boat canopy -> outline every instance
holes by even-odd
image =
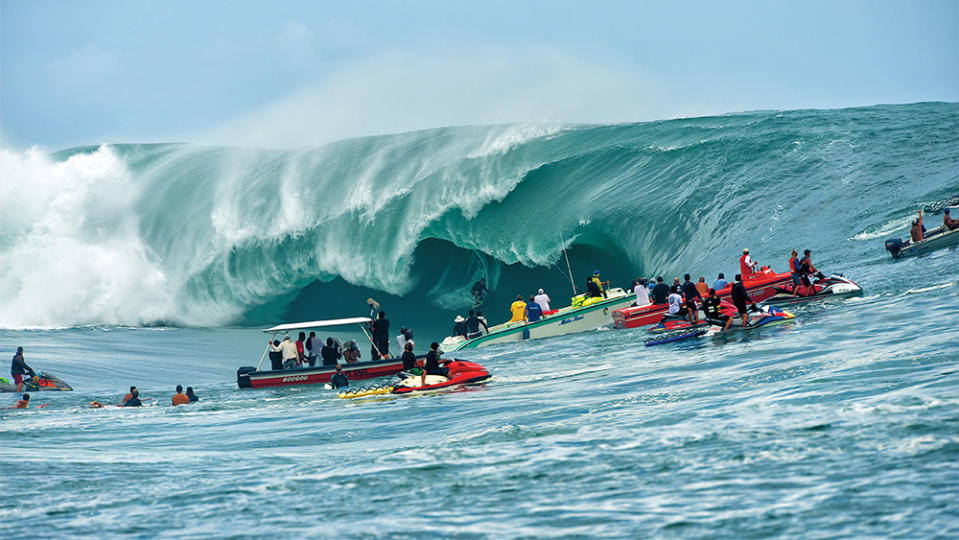
[[[368,324],[373,320],[368,317],[354,317],[350,318],[328,320],[324,320],[296,323],[283,324],[262,330],[262,332],[267,333],[272,332],[276,333],[289,330],[338,326],[343,326],[353,324]]]

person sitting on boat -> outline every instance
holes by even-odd
[[[142,402],[139,396],[138,390],[134,387],[130,393],[131,397],[125,401],[122,405],[124,407],[138,407],[142,406]]]
[[[698,321],[698,310],[696,302],[697,297],[701,301],[704,299],[696,286],[691,280],[690,274],[685,274],[682,289],[686,308],[688,312],[690,322],[695,323]]]
[[[331,378],[331,385],[334,389],[338,389],[350,386],[349,385],[349,381],[346,375],[344,374],[340,365],[336,365],[336,372]]]
[[[268,354],[271,364],[271,370],[279,370],[283,369],[283,350],[279,340],[274,340],[269,343],[269,350]]]
[[[650,304],[649,291],[645,278],[639,278],[637,284],[633,290],[636,300],[633,306],[644,306]]]
[[[357,342],[354,340],[350,340],[352,341],[348,342],[343,353],[343,356],[346,363],[350,364],[358,362],[361,355]],[[407,342],[412,344],[412,341]]]
[[[481,335],[480,327],[482,326],[488,334],[488,327],[484,319],[481,319],[479,315],[471,309],[468,313],[468,316],[466,320],[467,333],[466,335],[467,339],[472,339]]]
[[[748,294],[742,282],[742,275],[737,274],[735,277],[735,282],[732,287],[731,292],[731,298],[742,320],[742,326],[745,328],[749,319],[747,309],[747,305],[750,301]],[[728,330],[732,321],[732,317],[726,323],[724,331]]]
[[[922,223],[922,210],[918,210],[918,219],[912,221],[912,227],[910,232],[911,236],[913,242],[919,242],[923,241],[924,237],[924,229]]]
[[[33,369],[25,363],[23,355],[23,347],[17,347],[16,352],[12,359],[11,372],[17,392],[21,391],[23,386],[23,375],[29,373],[30,377],[34,377],[35,373]]]
[[[744,279],[755,273],[755,268],[758,263],[754,262],[751,258],[749,254],[749,249],[743,249],[743,254],[740,258],[740,274]]]
[[[390,358],[389,349],[389,321],[386,317],[385,311],[379,311],[377,319],[371,322],[370,329],[373,339],[373,344],[371,348],[371,358]]]
[[[669,306],[668,311],[668,315],[678,317],[685,317],[687,313],[687,309],[683,304],[683,298],[680,293],[680,288],[677,286],[673,286],[667,299]]]
[[[193,403],[199,401],[198,397],[195,393],[193,388],[191,387],[187,387],[186,391],[186,395],[188,398],[190,403]]]
[[[595,269],[593,273],[592,280],[596,283],[600,290],[604,292],[603,296],[605,297],[605,291],[610,285],[610,281],[601,281],[600,276],[600,271]]]
[[[465,339],[467,338],[467,329],[466,320],[461,315],[457,315],[454,320],[454,326],[451,335],[455,337],[461,337]]]
[[[533,322],[537,321],[541,319],[543,315],[543,311],[540,305],[535,301],[535,297],[531,295],[526,305],[526,316],[528,322]]]
[[[413,343],[407,343],[401,358],[403,362],[403,371],[414,375],[421,374],[421,371],[418,366],[415,354],[413,352]]]
[[[322,365],[325,366],[337,365],[338,355],[337,351],[334,345],[334,341],[332,337],[328,337],[326,341],[326,345],[321,349]]]
[[[407,342],[413,341],[413,333],[412,329],[408,329],[406,326],[402,326],[400,330],[400,334],[395,338],[399,350],[401,351],[405,350],[405,346]]]
[[[526,303],[523,299],[522,295],[517,295],[516,300],[510,306],[511,318],[507,323],[520,322],[524,322],[526,319]]]
[[[730,318],[721,311],[721,300],[714,288],[709,288],[708,295],[703,301],[703,310],[707,321],[724,327]]]
[[[176,393],[171,399],[171,406],[185,405],[190,403],[190,398],[183,393],[183,389],[182,385],[177,385],[175,389]]]
[[[723,273],[719,273],[717,278],[714,282],[712,288],[716,290],[721,290],[728,286],[728,282],[725,278]]]
[[[541,306],[543,313],[550,311],[550,303],[551,299],[544,291],[544,289],[540,288],[537,294],[534,298],[535,302]]]
[[[294,343],[291,339],[289,335],[285,335],[280,345],[282,353],[283,365],[283,369],[291,369],[297,367],[298,363],[298,354],[297,349]]]
[[[705,277],[700,276],[698,281],[695,285],[700,294],[704,296],[708,294],[709,287],[705,281]]]
[[[587,278],[586,282],[587,292],[587,297],[591,298],[594,297],[603,297],[605,293],[601,289],[600,285],[598,284],[598,280],[590,278]]]
[[[30,399],[30,393],[24,393],[21,400],[19,400],[12,406],[7,409],[24,409],[28,408],[28,406]]]
[[[488,291],[486,285],[485,278],[481,278],[471,286],[470,295],[474,298],[474,304],[478,306],[478,305],[482,304]]]
[[[658,276],[656,279],[656,284],[653,290],[653,304],[666,304],[668,301],[668,297],[670,293],[669,287],[665,284],[662,276]]]
[[[306,355],[306,361],[310,367],[315,366],[317,358],[320,354],[321,347],[314,331],[311,331],[305,343]]]
[[[439,350],[439,343],[433,341],[430,346],[430,351],[426,354],[425,370],[423,376],[422,384],[425,386],[425,375],[439,375],[448,378],[449,372],[449,368],[440,366],[441,358],[441,353]],[[448,360],[443,363],[449,363]]]
[[[950,210],[947,206],[944,210],[943,226],[945,229],[952,230],[959,228],[959,220],[952,219],[950,214]]]

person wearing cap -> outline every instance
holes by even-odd
[[[592,280],[596,283],[599,288],[599,290],[603,292],[603,296],[606,297],[605,290],[610,285],[610,281],[601,281],[600,276],[600,271],[596,269],[593,273]]]
[[[185,405],[190,403],[190,398],[183,393],[183,389],[182,385],[177,385],[175,389],[176,393],[171,399],[171,406]]]
[[[468,311],[468,316],[466,320],[467,334],[467,339],[472,339],[481,335],[480,327],[482,326],[488,334],[488,327],[484,319],[481,319],[479,315],[472,309]]]
[[[285,335],[280,345],[281,353],[282,351],[283,369],[290,369],[295,368],[298,364],[299,355],[296,346],[289,335]]]
[[[544,292],[543,288],[538,289],[538,294],[534,297],[535,301],[541,308],[544,313],[550,311],[550,304],[551,298]]]
[[[959,220],[955,220],[951,218],[950,214],[950,210],[948,207],[944,209],[943,227],[949,230],[954,230],[959,227]]]
[[[542,318],[543,312],[542,307],[535,301],[535,297],[531,294],[526,305],[526,317],[528,322],[534,322],[539,320]]]
[[[16,352],[12,359],[11,370],[11,374],[16,385],[16,391],[19,392],[22,390],[23,382],[23,375],[28,373],[31,377],[35,376],[34,370],[26,364],[23,355],[23,347],[17,347]]]
[[[466,320],[461,315],[457,315],[454,320],[454,325],[453,330],[451,335],[455,337],[462,337],[466,340],[467,334],[467,329]]]
[[[913,220],[912,225],[910,232],[911,238],[913,242],[921,242],[924,238],[924,229],[922,223],[922,213],[921,208],[918,212],[918,219]]]
[[[335,389],[343,388],[349,386],[349,382],[347,376],[343,373],[341,365],[337,365],[335,374],[331,378],[331,386]]]
[[[749,249],[743,249],[743,254],[740,258],[740,274],[744,279],[747,278],[755,272],[755,267],[758,263],[753,262],[749,254]]]

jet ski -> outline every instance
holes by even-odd
[[[709,323],[705,320],[702,312],[700,310],[698,322],[693,323],[682,317],[667,315],[657,324],[650,328],[648,332],[652,334],[670,334],[679,331],[684,331],[709,326]]]
[[[764,301],[765,304],[782,304],[797,303],[830,298],[847,297],[862,294],[863,290],[860,286],[851,280],[841,275],[832,275],[822,278],[812,283],[807,287],[800,285],[795,296],[791,287],[776,287],[776,293]]]
[[[449,370],[449,378],[438,375],[425,375],[425,382],[423,375],[409,375],[391,390],[393,394],[406,394],[414,392],[429,391],[481,382],[491,377],[488,371],[482,366],[476,363],[459,360],[453,360],[446,365]]]
[[[795,315],[771,305],[764,305],[759,307],[754,304],[750,307],[747,313],[748,318],[745,326],[742,325],[742,320],[735,306],[725,300],[721,304],[722,313],[733,320],[728,331],[751,331],[762,327],[773,326],[795,319]],[[710,327],[707,333],[710,335],[721,334],[726,322],[712,319],[706,319],[715,326]]]
[[[32,377],[23,378],[23,385],[21,391],[29,392],[44,391],[73,391],[72,387],[57,377],[48,373],[42,371]],[[0,378],[0,392],[17,392],[16,384],[11,380]]]
[[[704,323],[701,325],[697,324],[695,328],[691,327],[685,330],[676,331],[645,340],[643,344],[647,347],[675,342],[698,337],[706,334],[708,330],[704,327],[709,323]]]

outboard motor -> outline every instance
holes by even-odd
[[[237,383],[239,388],[252,388],[251,378],[250,380],[249,374],[257,371],[256,367],[249,366],[246,366],[238,368],[237,373]]]
[[[902,240],[898,238],[892,238],[885,241],[885,247],[894,257],[898,254],[902,247]]]

